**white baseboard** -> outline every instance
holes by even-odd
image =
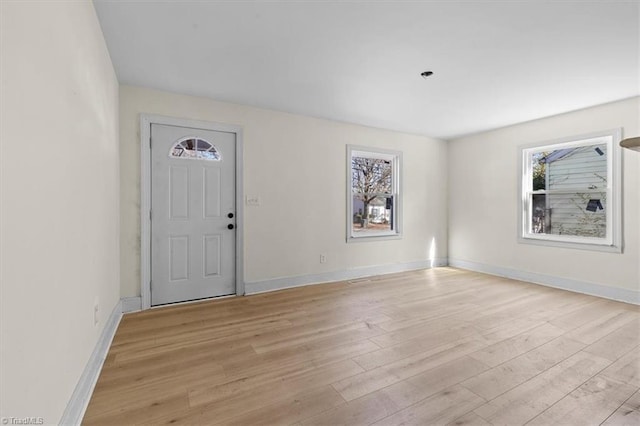
[[[81,423],[108,352],[122,315],[122,304],[119,300],[111,313],[108,319],[84,370],[76,386],[59,423],[61,425],[79,425]]]
[[[126,297],[121,299],[122,305],[122,313],[126,313],[137,312],[142,310],[142,301],[140,296],[136,297]]]
[[[490,265],[457,259],[449,259],[449,266],[519,280],[561,289],[600,297],[628,303],[640,305],[640,291],[636,291],[608,286],[565,278]]]
[[[315,274],[279,278],[245,283],[245,294],[253,294],[309,285],[325,283],[385,274],[401,272],[413,270],[424,269],[441,266],[446,266],[448,263],[446,258],[442,259],[437,259],[395,264],[381,265]]]

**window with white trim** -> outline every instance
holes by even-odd
[[[553,143],[521,148],[522,167],[521,180],[521,241],[558,246],[611,250],[619,251],[621,238],[619,149],[620,131],[611,131],[590,136],[572,138]]]
[[[368,241],[380,239],[399,238],[401,234],[401,201],[400,184],[401,152],[352,146],[347,146],[347,165],[348,173],[347,186],[348,204],[347,219],[347,241]]]

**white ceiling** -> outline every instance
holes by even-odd
[[[394,2],[390,1],[240,2],[115,1],[95,0],[96,7],[110,53],[120,82],[255,106],[443,138],[450,138],[583,108],[640,94],[640,4],[636,1],[553,1],[466,1]],[[426,80],[419,76],[426,69],[435,73]]]

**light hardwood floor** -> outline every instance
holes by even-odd
[[[399,424],[512,425],[640,425],[640,307],[452,268],[432,269],[163,308],[123,316],[84,419],[86,425],[162,424],[305,425],[395,425]]]

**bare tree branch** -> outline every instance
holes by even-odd
[[[368,205],[381,194],[391,194],[392,190],[392,167],[391,162],[387,160],[358,157],[352,157],[352,189],[358,198],[364,202],[364,216],[366,219]]]

